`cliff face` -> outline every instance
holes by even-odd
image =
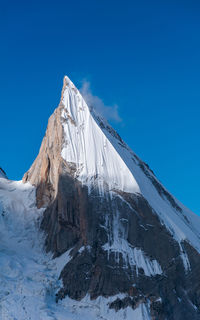
[[[30,169],[24,176],[23,181],[28,181],[36,187],[37,206],[46,208],[44,212],[41,228],[46,232],[46,250],[52,252],[57,257],[68,251],[70,255],[70,260],[63,269],[60,276],[63,282],[63,286],[57,294],[57,300],[68,296],[79,301],[89,294],[92,300],[102,296],[107,298],[120,293],[126,295],[122,298],[118,298],[108,305],[117,311],[128,307],[135,309],[141,304],[145,304],[148,310],[150,319],[200,319],[200,286],[199,282],[200,272],[197,266],[200,265],[200,222],[198,217],[193,214],[175,199],[160,183],[146,164],[139,159],[128,147],[114,130],[90,108],[86,104],[78,91],[69,79],[65,77],[60,104],[49,120],[47,130],[38,156]]]

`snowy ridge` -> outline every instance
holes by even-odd
[[[91,183],[97,184],[98,188],[103,191],[106,183],[110,191],[112,189],[119,189],[126,192],[140,192],[138,185],[133,175],[128,168],[125,163],[92,117],[91,113],[86,103],[79,92],[68,78],[65,76],[65,81],[66,85],[64,90],[62,103],[64,107],[62,115],[63,119],[63,125],[65,136],[65,143],[62,152],[62,157],[68,162],[74,163],[77,168],[77,178],[84,184],[91,186]]]

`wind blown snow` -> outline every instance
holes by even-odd
[[[90,86],[90,82],[88,81],[83,81],[83,84],[80,90],[80,92],[82,95],[87,104],[90,108],[95,108],[96,111],[102,116],[106,119],[109,120],[119,123],[123,121],[122,120],[119,114],[118,107],[118,105],[109,106],[104,104],[103,100],[98,97],[93,95]]]

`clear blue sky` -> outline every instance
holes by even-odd
[[[119,113],[124,122],[112,123],[122,137],[141,158],[148,163],[165,186],[188,207],[200,215],[200,183],[200,150],[199,146],[200,134],[199,122],[200,110],[200,1],[125,1],[87,1],[36,1],[18,1],[0,2],[0,123],[0,164],[6,171],[8,176],[13,179],[20,179],[36,157],[50,115],[59,102],[63,76],[67,74],[78,87],[84,77],[90,82],[93,93],[103,99],[106,104],[111,105],[116,103],[119,107]]]

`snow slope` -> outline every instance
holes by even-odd
[[[141,170],[141,162],[144,168],[144,164],[128,146],[123,141],[123,144],[114,137],[108,127],[103,129],[103,132],[112,143],[116,150],[128,167],[138,184],[141,193],[157,214],[162,224],[164,224],[179,244],[182,252],[182,256],[184,264],[186,270],[189,269],[189,262],[184,250],[182,242],[186,239],[195,248],[200,252],[200,218],[188,209],[168,192],[161,184],[149,168],[145,166],[145,170]],[[154,180],[164,191],[160,193],[153,182]],[[168,198],[168,194],[171,199],[171,202]]]
[[[35,205],[35,188],[28,183],[16,182],[8,180],[4,178],[0,178],[0,320],[92,320],[97,319],[112,320],[131,319],[135,317],[139,320],[149,320],[148,302],[141,304],[135,311],[130,308],[116,312],[112,309],[108,309],[108,302],[112,302],[117,297],[112,297],[108,299],[102,298],[91,302],[88,296],[80,302],[67,298],[56,304],[55,299],[55,295],[58,289],[62,284],[58,279],[60,272],[64,266],[70,259],[69,252],[64,253],[62,256],[53,260],[52,257],[44,252],[44,240],[43,235],[39,229],[39,224],[43,209],[38,210]]]
[[[63,119],[65,120],[63,126],[65,134],[65,143],[62,152],[62,157],[68,162],[76,163],[77,168],[77,177],[83,184],[87,184],[89,186],[93,183],[97,182],[99,188],[103,191],[104,189],[104,184],[106,183],[110,189],[116,188],[128,192],[139,192],[139,187],[133,175],[113,146],[104,134],[94,119],[86,103],[79,92],[68,78],[64,77],[67,84],[64,91],[63,100],[64,109],[62,115]]]
[[[72,162],[77,166],[76,177],[90,188],[95,185],[98,188],[100,193],[104,192],[106,185],[110,191],[119,190],[131,193],[137,193],[143,195],[153,209],[157,214],[162,224],[164,224],[179,244],[184,265],[187,271],[190,267],[187,256],[184,251],[183,242],[185,240],[189,241],[191,245],[200,252],[200,218],[185,207],[166,190],[157,179],[152,172],[123,141],[115,131],[111,128],[107,122],[96,113],[92,106],[88,106],[80,93],[67,76],[64,80],[65,85],[62,99],[63,111],[62,115],[63,119],[63,127],[65,135],[65,141],[62,152],[62,157],[68,162]],[[157,183],[158,188],[154,187]],[[160,192],[157,188],[162,189]]]

